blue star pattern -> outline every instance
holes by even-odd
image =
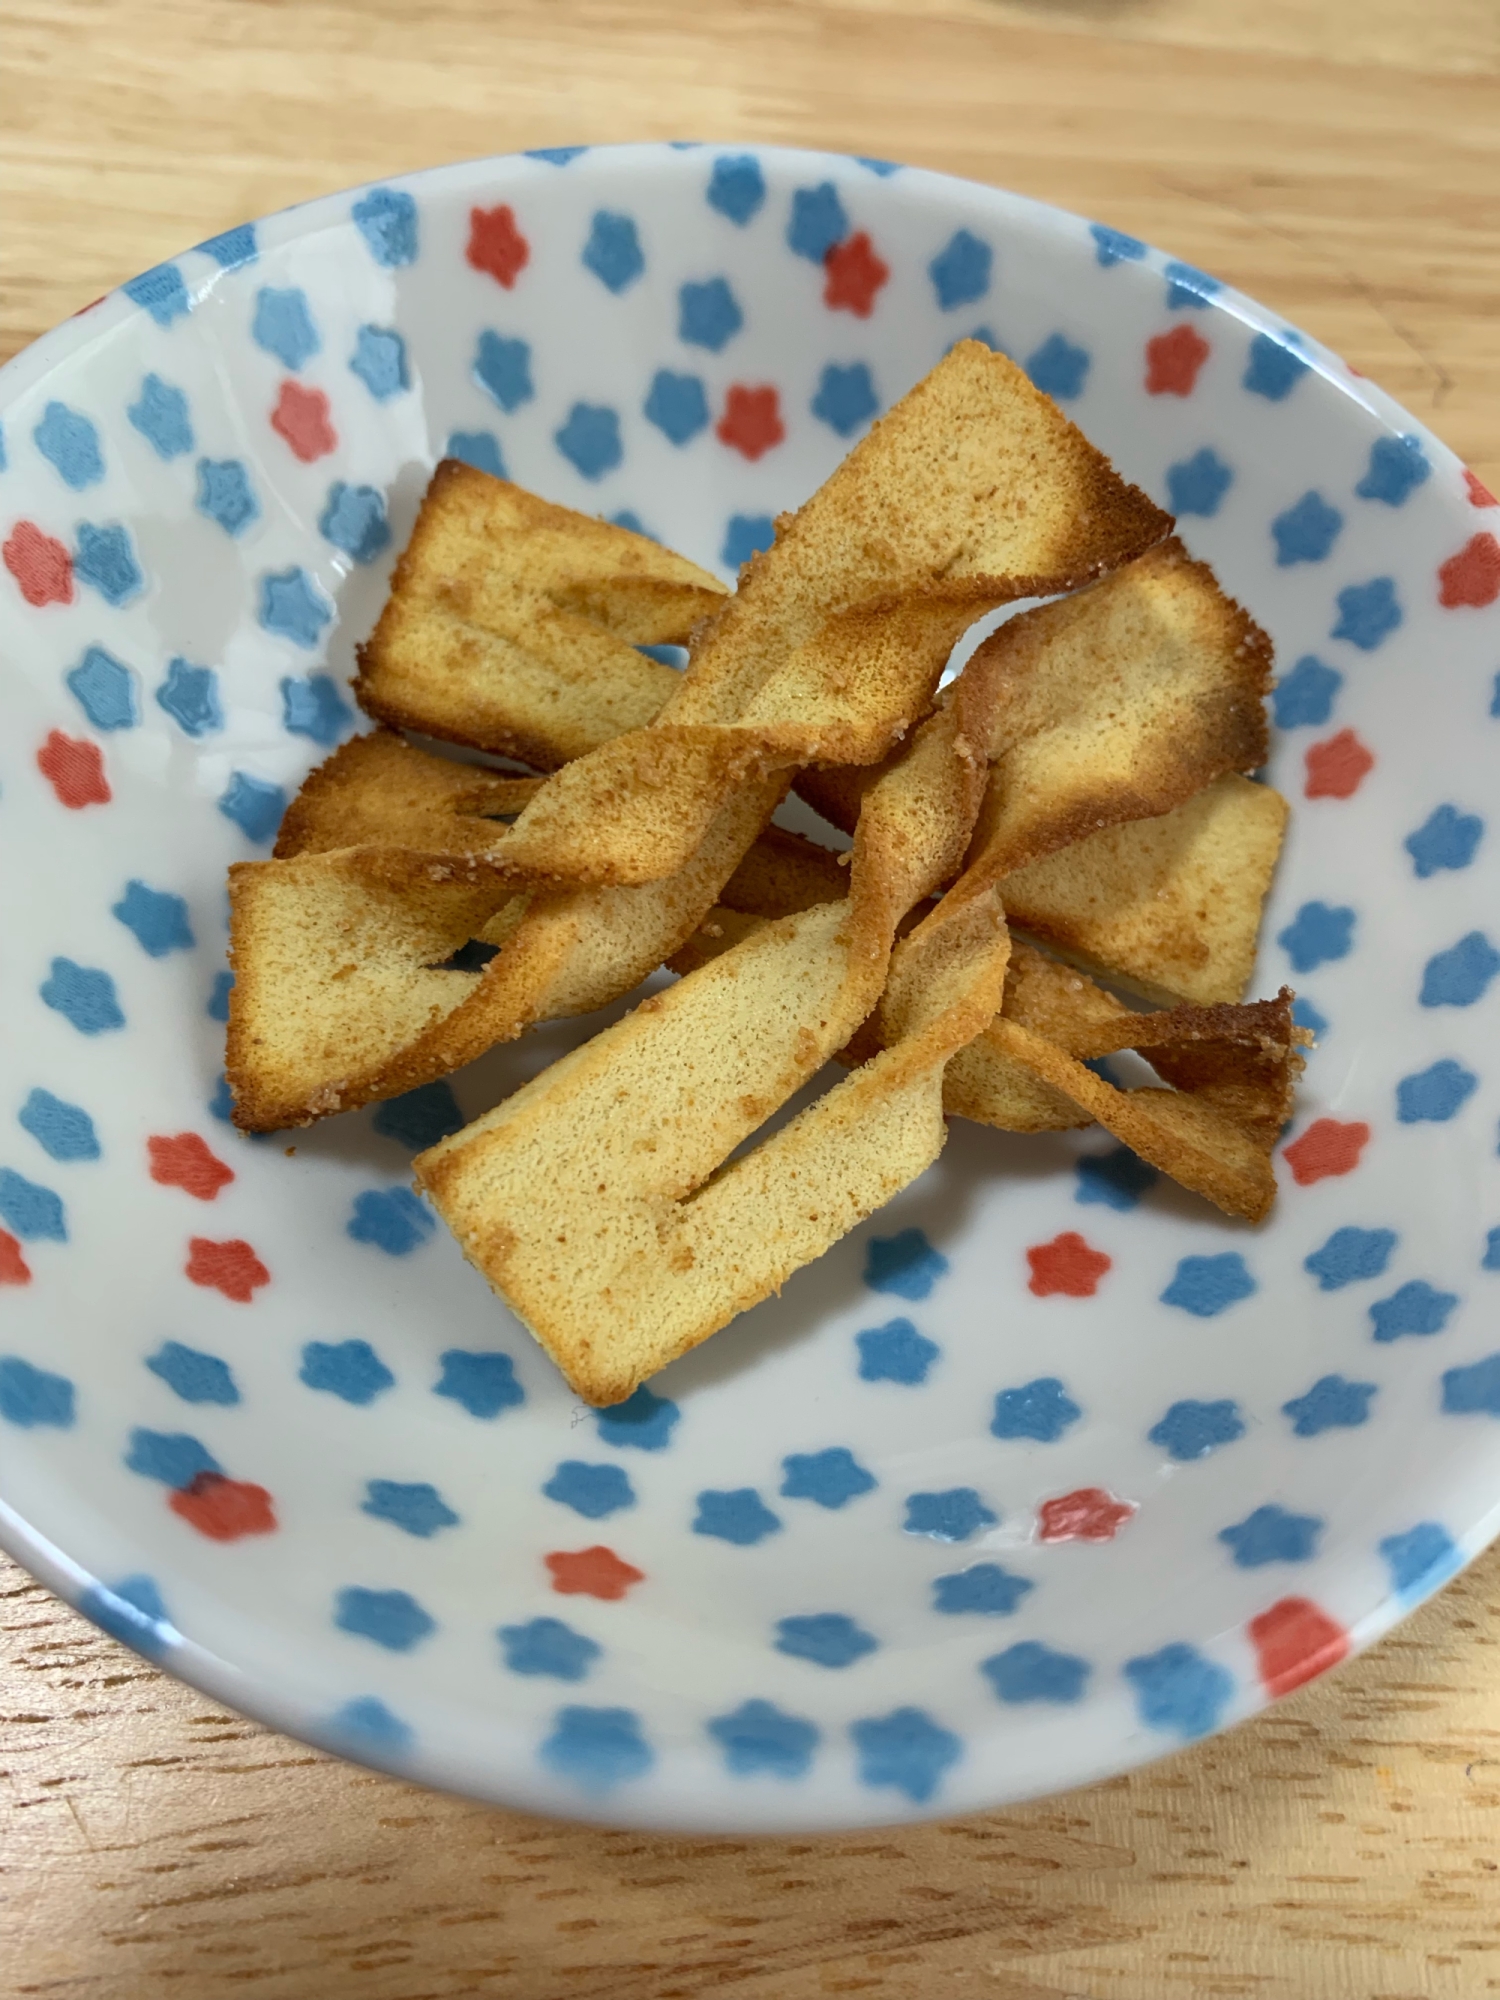
[[[904,1526],[908,1533],[946,1542],[961,1542],[969,1539],[983,1527],[995,1525],[1000,1517],[984,1503],[974,1488],[962,1487],[938,1492],[914,1493],[907,1498]]]
[[[1083,392],[1091,362],[1090,354],[1085,348],[1069,342],[1063,334],[1054,332],[1025,360],[1026,372],[1039,390],[1059,401],[1070,401]]]
[[[1382,575],[1365,584],[1348,586],[1337,593],[1338,618],[1331,631],[1332,638],[1345,640],[1364,652],[1375,651],[1402,623],[1404,615],[1397,594],[1394,579]]]
[[[889,1381],[913,1387],[923,1383],[941,1351],[938,1345],[920,1333],[909,1319],[897,1318],[880,1327],[861,1331],[854,1338],[859,1357],[858,1372],[861,1379],[867,1381]]]
[[[699,346],[718,354],[744,325],[744,313],[726,279],[717,277],[700,283],[684,283],[679,290],[678,336],[686,344]]]
[[[790,1454],[781,1461],[784,1475],[780,1490],[782,1497],[809,1500],[826,1509],[839,1510],[852,1500],[875,1489],[878,1481],[855,1458],[847,1448],[837,1447],[810,1454]]]
[[[926,1298],[936,1283],[949,1270],[947,1259],[932,1246],[922,1229],[908,1229],[891,1238],[873,1238],[867,1243],[864,1281],[873,1290],[892,1293],[907,1300],[918,1301]]]
[[[145,578],[136,559],[127,531],[121,526],[96,526],[87,522],[79,524],[77,548],[74,557],[74,574],[92,587],[112,606],[123,605],[139,594],[145,586]]]
[[[1426,1070],[1401,1079],[1396,1090],[1397,1116],[1399,1123],[1446,1122],[1456,1115],[1478,1087],[1478,1077],[1451,1058],[1443,1058]]]
[[[637,281],[646,267],[635,221],[627,215],[599,209],[593,216],[589,237],[582,253],[582,261],[612,293],[621,294]]]
[[[1381,1343],[1388,1343],[1407,1336],[1431,1336],[1442,1331],[1459,1300],[1456,1294],[1441,1291],[1422,1280],[1412,1280],[1403,1285],[1391,1296],[1370,1306],[1369,1313],[1374,1329],[1373,1339]]]
[[[1283,664],[1271,698],[1280,730],[1348,731],[1379,772],[1331,845],[1288,844],[1264,988],[1296,974],[1296,1017],[1325,1039],[1295,1116],[1275,1239],[1183,1223],[1181,1198],[1146,1160],[1103,1133],[1045,1141],[1036,1199],[1085,1206],[1125,1285],[1177,1333],[1145,1404],[1111,1396],[1089,1358],[1090,1305],[1034,1346],[1029,1316],[991,1326],[947,1164],[902,1214],[829,1261],[837,1398],[795,1428],[746,1409],[733,1451],[712,1456],[722,1369],[694,1363],[606,1412],[551,1404],[547,1363],[522,1339],[507,1353],[403,1339],[356,1299],[306,1314],[286,1352],[257,1339],[247,1307],[186,1289],[187,1238],[255,1236],[253,1173],[286,1149],[206,1125],[235,1182],[209,1209],[178,1187],[144,1189],[171,1229],[158,1321],[126,1361],[119,1415],[72,1353],[25,1332],[68,1259],[96,1256],[100,1193],[118,1172],[147,1177],[143,1133],[231,1114],[218,1043],[232,1002],[220,897],[204,892],[192,844],[141,851],[96,835],[86,921],[16,960],[19,1002],[38,1011],[10,1099],[11,1154],[0,1160],[0,1282],[23,1286],[0,1356],[0,1428],[21,1447],[76,1444],[182,1539],[276,1484],[285,1547],[300,1527],[291,1463],[246,1448],[278,1374],[361,1459],[341,1488],[346,1556],[317,1586],[319,1619],[348,1671],[304,1719],[309,1737],[380,1760],[411,1752],[427,1705],[393,1679],[464,1646],[529,1717],[536,1783],[555,1800],[652,1779],[688,1745],[710,1780],[752,1799],[854,1773],[873,1816],[938,1802],[975,1712],[995,1735],[1133,1695],[1143,1728],[1191,1737],[1279,1688],[1257,1625],[1318,1599],[1353,1545],[1376,1585],[1351,1636],[1438,1586],[1474,1544],[1474,1518],[1441,1489],[1361,1518],[1337,1480],[1399,1420],[1438,1425],[1455,1457],[1487,1449],[1500,1416],[1500,1355],[1484,1353],[1480,1307],[1500,1266],[1500,1204],[1482,1191],[1451,1243],[1467,1284],[1390,1194],[1404,1176],[1444,1173],[1453,1148],[1496,1149],[1484,1050],[1500,955],[1479,906],[1488,877],[1482,762],[1500,705],[1484,640],[1488,510],[1445,453],[1364,413],[1333,452],[1319,426],[1338,368],[1222,294],[1218,282],[1101,223],[1064,230],[1078,288],[1043,286],[982,205],[930,212],[927,182],[909,178],[898,230],[880,162],[788,166],[747,148],[683,151],[689,227],[676,237],[610,157],[558,146],[491,170],[530,250],[515,287],[472,274],[439,358],[416,297],[440,301],[455,234],[415,183],[341,198],[341,287],[284,251],[289,224],[238,227],[133,282],[100,319],[120,363],[105,380],[57,374],[6,427],[0,469],[33,508],[71,595],[40,608],[34,689],[119,802],[188,770],[220,858],[263,861],[300,777],[358,724],[348,679],[431,458],[445,453],[670,539],[683,509],[658,481],[671,470],[692,484],[696,558],[733,572],[772,543],[792,461],[811,486],[919,371],[879,334],[903,289],[933,354],[967,336],[1014,354],[1041,389],[1089,414],[1135,395],[1161,441],[1139,474],[1189,527],[1238,538],[1247,602],[1276,626]],[[636,1607],[501,1592],[472,1646],[441,1577],[470,1565],[485,1507],[460,1465],[477,1450],[553,1542],[623,1540],[656,1589],[678,1584],[653,1541],[659,1514],[702,1575],[785,1579],[803,1537],[887,1537],[885,1592],[776,1593],[753,1613],[749,1671],[679,1723],[627,1688]],[[1138,1458],[1137,1500],[1155,1471],[1198,1506],[1197,1551],[1249,1622],[1260,1674],[1238,1694],[1207,1628],[1144,1623],[1131,1660],[1079,1636],[1076,1580],[1114,1552],[1043,1548],[1046,1502],[1107,1473],[1095,1453],[1107,1435]],[[449,1246],[406,1183],[409,1157],[456,1131],[478,1103],[467,1080],[427,1084],[348,1118],[331,1227],[338,1258],[437,1314]],[[121,1566],[74,1592],[89,1615],[151,1658],[193,1641],[192,1593]],[[123,1122],[94,1065],[165,1025],[180,988],[188,1085],[181,1109]],[[1468,702],[1474,759],[1412,773],[1373,693],[1376,673]],[[922,1395],[990,1425],[969,1456],[917,1461],[868,1425],[923,1414]],[[788,450],[743,467],[715,425],[734,377],[774,395]],[[1383,970],[1398,915],[1408,955],[1387,997],[1406,1037],[1400,1062],[1370,1070],[1364,993]],[[1281,1313],[1322,1333],[1248,1389],[1241,1356]],[[902,1656],[935,1638],[963,1652],[958,1699],[902,1677]],[[61,830],[72,809],[22,743],[4,775],[6,811],[34,791]],[[202,555],[206,622],[174,622],[176,551],[146,516]],[[1324,1110],[1337,1136],[1375,1128],[1356,1179],[1300,1145]],[[245,406],[232,425],[196,346],[229,327]],[[589,322],[559,348],[532,307],[559,269]],[[1304,737],[1265,775],[1315,780],[1339,749]],[[778,377],[778,313],[826,327]],[[441,1467],[389,1446],[390,1423],[452,1446]],[[862,263],[890,274],[875,328],[856,304]],[[326,1176],[331,1161],[300,1141],[290,1176]],[[592,375],[574,362],[601,336],[620,365]],[[510,1338],[455,1314],[449,1340]],[[647,631],[640,648],[676,668],[686,657]],[[1269,576],[1291,593],[1280,612],[1254,595]],[[1249,1657],[1227,1618],[1223,1660]],[[290,1262],[258,1239],[279,1287]],[[1154,1271],[1129,1246],[1161,1237]],[[598,1706],[559,1708],[578,1682]],[[287,541],[288,505],[313,538]]]
[[[1417,1602],[1458,1571],[1462,1564],[1461,1553],[1446,1530],[1435,1522],[1422,1522],[1409,1529],[1382,1539],[1378,1548],[1388,1567],[1393,1589],[1407,1602]]]
[[[539,1676],[575,1682],[583,1680],[604,1650],[597,1641],[575,1631],[562,1621],[551,1617],[537,1617],[526,1624],[501,1627],[497,1632],[507,1669],[522,1676]]]
[[[1351,1283],[1380,1276],[1386,1268],[1397,1241],[1396,1233],[1388,1228],[1366,1229],[1355,1226],[1344,1226],[1335,1231],[1321,1247],[1303,1259],[1303,1267],[1318,1279],[1320,1289],[1326,1292],[1337,1290]]]
[[[1222,501],[1233,483],[1233,471],[1210,447],[1203,447],[1189,459],[1170,465],[1166,474],[1169,503],[1173,513],[1210,517],[1216,514]]]
[[[1246,1425],[1236,1402],[1231,1399],[1204,1401],[1186,1399],[1173,1404],[1148,1434],[1149,1441],[1162,1447],[1175,1460],[1185,1462],[1201,1458],[1241,1437]]]
[[[1483,997],[1500,966],[1500,955],[1482,932],[1474,931],[1467,934],[1448,950],[1435,954],[1426,964],[1418,997],[1423,1007],[1468,1007]]]
[[[727,1770],[739,1777],[766,1774],[786,1780],[803,1777],[810,1767],[820,1739],[820,1731],[812,1721],[786,1713],[765,1700],[751,1698],[730,1714],[711,1718],[705,1727],[722,1751]]]
[[[200,513],[213,520],[229,535],[238,535],[259,517],[261,510],[244,463],[236,459],[217,461],[201,458],[197,466],[198,485],[195,503]]]
[[[850,234],[848,219],[834,183],[826,181],[814,187],[797,189],[792,196],[791,212],[786,232],[787,246],[796,255],[821,267],[828,252],[842,242]]]
[[[1302,1562],[1312,1559],[1325,1523],[1317,1516],[1295,1514],[1273,1503],[1256,1508],[1244,1521],[1221,1530],[1217,1538],[1231,1551],[1235,1564],[1242,1568],[1253,1568],[1276,1562]]]
[[[869,1787],[889,1787],[901,1792],[914,1803],[924,1803],[935,1795],[947,1770],[959,1761],[964,1751],[961,1739],[918,1708],[906,1706],[881,1717],[857,1720],[849,1728],[857,1752],[860,1781]]]
[[[1055,1442],[1083,1415],[1080,1406],[1069,1395],[1059,1377],[1043,1377],[997,1394],[990,1429],[995,1437],[1008,1440],[1025,1439],[1045,1443]]]
[[[644,1738],[638,1716],[628,1708],[568,1706],[558,1712],[551,1734],[541,1744],[540,1757],[545,1764],[589,1794],[603,1794],[645,1773],[654,1762],[654,1754]]]
[[[565,423],[553,434],[556,447],[584,478],[596,482],[622,463],[623,453],[618,414],[612,408],[579,402],[574,404]]]
[[[933,1583],[933,1606],[936,1611],[950,1615],[973,1613],[991,1616],[1009,1616],[1035,1586],[1032,1579],[1012,1574],[998,1564],[982,1563],[953,1574],[937,1577]]]
[[[1021,1642],[980,1662],[980,1670],[990,1683],[998,1700],[1011,1704],[1048,1703],[1069,1704],[1082,1700],[1091,1674],[1090,1662],[1078,1656],[1055,1650],[1036,1640]]]
[[[1254,1293],[1257,1287],[1240,1252],[1227,1252],[1209,1256],[1190,1256],[1180,1260],[1173,1278],[1161,1295],[1162,1302],[1201,1318],[1215,1317]]]
[[[1367,471],[1353,489],[1360,498],[1379,501],[1390,507],[1398,507],[1430,477],[1431,467],[1422,449],[1421,440],[1414,435],[1377,438],[1372,447]]]
[[[1310,971],[1323,964],[1345,958],[1352,950],[1356,912],[1345,906],[1332,907],[1319,900],[1301,906],[1291,923],[1277,935],[1277,941],[1285,951],[1294,970],[1299,973]]]
[[[697,1495],[697,1511],[692,1523],[692,1532],[743,1547],[752,1546],[781,1530],[782,1522],[764,1503],[753,1487],[728,1490],[704,1490]]]
[[[1309,490],[1291,507],[1271,520],[1271,531],[1278,566],[1321,562],[1328,556],[1343,525],[1343,516],[1317,493]]]
[[[425,1482],[400,1482],[373,1478],[368,1483],[361,1511],[373,1518],[386,1521],[419,1539],[429,1539],[441,1529],[457,1525],[460,1517],[442,1498],[435,1486]]]
[[[766,199],[766,184],[760,165],[753,155],[721,155],[715,160],[706,196],[709,205],[739,228],[745,228],[760,211]]]
[[[777,1625],[776,1651],[831,1669],[843,1669],[877,1649],[878,1641],[845,1614],[825,1613],[781,1618]]]
[[[509,1355],[499,1352],[473,1352],[451,1348],[440,1356],[441,1375],[434,1387],[435,1394],[455,1402],[471,1416],[488,1421],[525,1402],[525,1391],[515,1375],[514,1365]]]
[[[1343,683],[1343,675],[1313,655],[1303,655],[1295,664],[1291,671],[1274,684],[1272,695],[1273,712],[1277,726],[1282,729],[1321,725],[1329,719],[1337,693]]]
[[[1291,1419],[1294,1434],[1300,1437],[1316,1436],[1329,1429],[1360,1427],[1369,1420],[1371,1399],[1379,1392],[1376,1384],[1350,1381],[1336,1374],[1321,1377],[1300,1397],[1292,1399],[1282,1405],[1283,1414]]]
[[[559,1464],[541,1489],[545,1496],[567,1506],[587,1519],[602,1519],[636,1504],[636,1496],[627,1473],[620,1466],[612,1464],[593,1464],[578,1460],[567,1460]]]
[[[251,331],[255,343],[293,372],[298,372],[321,348],[322,343],[305,291],[298,287],[281,288],[266,286],[259,291]]]
[[[856,431],[878,412],[880,406],[869,367],[861,362],[846,366],[830,363],[823,370],[817,391],[810,405],[813,414],[835,431],[842,438],[852,438]]]
[[[194,449],[195,439],[186,394],[154,373],[148,373],[143,379],[138,399],[127,411],[128,420],[163,461],[170,461]]]
[[[629,1447],[651,1452],[667,1449],[681,1414],[677,1405],[642,1385],[624,1402],[596,1412],[596,1424],[601,1440],[618,1448]]]
[[[175,1340],[168,1340],[148,1359],[145,1365],[165,1383],[183,1402],[231,1407],[239,1403],[241,1395],[229,1365],[219,1357],[189,1347]]]
[[[200,737],[223,728],[223,711],[219,695],[217,675],[213,668],[194,665],[178,655],[171,660],[166,677],[154,695],[157,703],[189,736]]]
[[[476,381],[506,413],[512,412],[533,398],[535,392],[531,374],[531,351],[527,342],[485,330],[479,336],[472,372]]]
[[[19,1123],[54,1160],[66,1162],[98,1159],[102,1154],[93,1120],[83,1108],[61,1099],[41,1088],[33,1088],[17,1115]]]
[[[1424,880],[1441,871],[1463,869],[1471,864],[1484,830],[1484,822],[1479,816],[1461,812],[1449,803],[1434,809],[1422,826],[1406,838],[1403,844],[1412,859],[1417,877]]]
[[[1141,1720],[1149,1727],[1189,1740],[1208,1734],[1216,1727],[1235,1687],[1229,1671],[1183,1642],[1166,1645],[1156,1653],[1129,1659],[1122,1670],[1134,1689]]]

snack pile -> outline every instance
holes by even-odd
[[[414,1163],[420,1184],[481,1272],[590,1403],[611,1404],[774,1290],[922,1172],[939,1154],[951,1114],[1022,1133],[1101,1123],[1153,1165],[1233,1214],[1259,1220],[1275,1198],[1271,1158],[1302,1062],[1289,994],[1241,1005],[1288,808],[1247,775],[1265,762],[1269,640],[1171,536],[1171,525],[1005,357],[964,341],[874,428],[727,592],[713,577],[643,537],[556,506],[453,460],[439,465],[362,663],[355,694],[380,725],[314,770],[287,814],[271,861],[231,869],[233,987],[226,1065],[240,1127],[257,1132],[304,1124],[429,1082],[541,1021],[596,1010],[665,964],[683,976]],[[853,842],[844,855],[769,823],[792,787]],[[1026,598],[1054,599],[1003,624],[939,693],[953,645],[982,614]],[[504,755],[550,776],[508,776],[414,748],[400,729]],[[832,1057],[850,1073],[751,1151],[738,1150]],[[1136,1050],[1156,1079],[1122,1089],[1098,1059]],[[685,674],[638,649],[688,643]],[[1137,1013],[1089,974],[1154,1004]]]

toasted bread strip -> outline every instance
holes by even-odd
[[[1011,923],[1073,961],[1161,1004],[1235,1002],[1243,996],[1253,971],[1261,914],[1278,858],[1289,810],[1286,800],[1273,789],[1230,772],[1167,813],[1097,832],[1003,878],[1000,891]]]
[[[1276,1191],[1270,1156],[1291,1109],[1305,1035],[1291,1022],[1292,993],[1246,1006],[1182,1007],[1146,1015],[1134,1014],[1081,975],[1016,942],[1002,1012],[948,1067],[944,1101],[948,1111],[1013,1131],[1060,1129],[1097,1120],[1150,1163],[1230,1213],[1258,1222],[1269,1211]],[[1121,1090],[1084,1066],[1087,1060],[1128,1049],[1143,1053],[1169,1087]]]
[[[225,1065],[240,1129],[259,1131],[297,1126],[430,1082],[544,1019],[586,1013],[629,990],[685,943],[782,796],[785,780],[775,777],[736,793],[721,809],[687,866],[667,879],[638,888],[520,894],[484,860],[377,846],[308,853],[289,860],[238,865],[230,870],[232,987]],[[468,940],[500,947],[483,969],[443,967]]]
[[[274,849],[274,859],[360,846],[402,847],[431,854],[483,855],[492,850],[540,787],[540,778],[508,776],[434,755],[411,746],[396,732],[382,728],[344,743],[308,775],[283,818]]]
[[[543,888],[509,926],[504,949],[448,1018],[434,996],[427,1028],[409,1046],[394,1046],[361,1014],[347,1050],[325,1035],[306,1057],[298,1090],[285,1072],[272,1083],[254,1072],[271,1038],[253,1014],[269,1004],[275,983],[249,962],[264,947],[266,929],[252,920],[257,897],[271,892],[250,870],[239,871],[234,907],[235,963],[245,972],[232,999],[229,1077],[245,1125],[299,1121],[442,1073],[550,1013],[582,1010],[624,990],[687,940],[783,791],[793,769],[813,755],[877,760],[924,714],[953,639],[977,604],[1036,589],[1036,566],[1061,564],[1051,582],[1092,575],[1160,535],[1167,523],[1009,363],[974,344],[959,349],[878,426],[834,477],[782,530],[777,549],[756,560],[728,627],[709,634],[657,726],[630,732],[564,766],[486,853],[486,867],[518,888]],[[943,785],[969,797],[981,769],[973,737],[949,737]],[[596,619],[619,609],[602,584],[557,577],[538,557],[556,598],[567,586]],[[937,527],[925,520],[898,541],[872,539],[876,518],[898,522],[905,481]],[[895,921],[871,916],[869,963],[883,969]],[[554,509],[523,528],[538,549],[574,518]],[[975,421],[954,442],[954,409],[977,395]],[[326,965],[339,960],[337,926],[319,935]],[[396,940],[397,969],[412,979],[423,969]],[[296,993],[284,977],[274,1003],[296,1014]],[[872,913],[887,877],[867,866]],[[428,522],[423,561],[433,555],[442,510]],[[359,870],[345,871],[344,894],[358,893]],[[863,835],[867,846],[885,822],[878,811]],[[1029,565],[1024,575],[1001,574],[1000,561]],[[609,589],[640,594],[635,581],[614,579]],[[656,889],[652,899],[615,901],[630,891]],[[398,719],[434,727],[434,719],[402,711]],[[325,1013],[337,1012],[331,989],[322,995]]]
[[[547,502],[521,488],[452,459],[440,463],[428,487],[413,535],[393,574],[391,596],[371,637],[360,649],[355,694],[367,712],[390,725],[508,755],[547,771],[653,719],[681,678],[673,669],[635,650],[641,644],[679,643],[727,594],[717,579],[645,537]]]
[[[887,978],[891,911],[924,893],[967,834],[978,786],[939,835],[917,806],[942,735],[951,760],[951,715],[939,714],[907,759],[910,785],[886,783],[873,798],[857,841],[851,897],[760,926],[741,945],[652,999],[463,1131],[417,1158],[415,1172],[469,1257],[530,1328],[578,1393],[597,1404],[620,1402],[649,1376],[767,1295],[925,1168],[943,1145],[942,1076],[946,1062],[988,1019],[999,999],[1008,943],[992,892],[948,899],[897,951],[913,960],[908,1006],[890,1048],[753,1151],[725,1167],[724,1160],[846,1040]],[[929,839],[920,859],[899,836],[925,826]]]
[[[1258,769],[1269,751],[1263,699],[1269,688],[1271,643],[1241,608],[1223,594],[1207,566],[1192,561],[1175,539],[1087,591],[1020,615],[994,633],[974,654],[969,671],[989,677],[993,689],[989,744],[991,779],[969,860],[996,881],[1103,828],[1166,813],[1226,772]]]

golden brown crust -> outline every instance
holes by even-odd
[[[491,851],[541,786],[541,779],[505,775],[420,751],[392,730],[378,729],[344,744],[310,773],[284,815],[273,852],[275,859],[364,845],[397,846],[432,853],[484,854]]]
[[[372,635],[360,648],[355,693],[366,712],[387,724],[510,756],[548,771],[653,718],[680,679],[675,670],[635,650],[642,644],[681,643],[726,594],[718,579],[641,535],[556,505],[458,461],[444,460],[433,474],[410,542],[393,572],[391,595]]]
[[[1166,814],[1100,831],[1005,877],[1000,888],[1011,922],[1064,956],[1160,1004],[1232,1002],[1241,998],[1252,974],[1263,907],[1278,859],[1289,810],[1286,801],[1271,788],[1232,773],[1224,775]]]
[[[1243,609],[1221,591],[1208,566],[1192,561],[1174,538],[1091,588],[1013,619],[988,638],[973,656],[969,670],[989,681],[991,779],[969,861],[997,880],[1103,828],[1166,813],[1225,772],[1258,769],[1268,751],[1264,701],[1269,685],[1272,645]]]

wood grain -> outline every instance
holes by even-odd
[[[222,1712],[102,1638],[7,1564],[0,1571],[0,1992],[97,2000],[457,2000],[674,2000],[724,1991],[751,2000],[866,1993],[878,2000],[1145,2000],[1252,1995],[1258,2000],[1465,2000],[1500,1991],[1500,1551],[1372,1653],[1232,1736],[1059,1802],[910,1831],[791,1842],[684,1841],[544,1825],[428,1794],[337,1764]],[[816,145],[901,158],[1023,189],[1144,235],[1257,295],[1340,350],[1414,408],[1490,481],[1500,483],[1500,17],[1492,0],[1260,0],[478,0],[0,0],[0,355],[121,280],[215,230],[308,196],[444,159],[578,139],[685,136]]]

